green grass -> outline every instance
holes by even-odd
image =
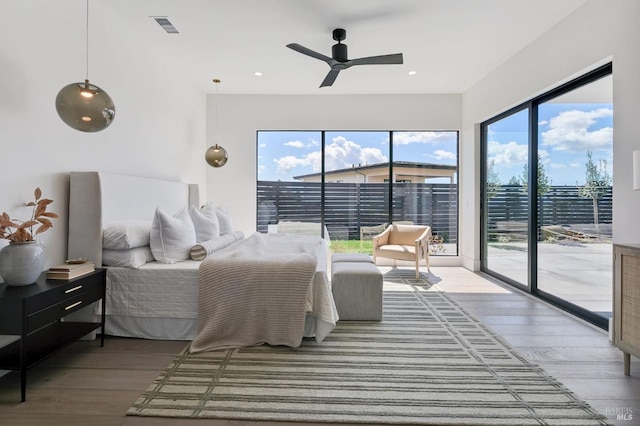
[[[330,249],[332,253],[358,253],[371,254],[373,250],[373,242],[370,240],[363,241],[357,240],[331,240]]]

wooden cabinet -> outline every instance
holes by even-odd
[[[19,287],[10,287],[5,284],[0,284],[0,335],[4,335],[4,345],[0,345],[0,369],[21,371],[21,400],[26,401],[26,375],[27,369],[98,328],[102,328],[101,345],[104,346],[104,338],[106,274],[106,269],[97,269],[92,272],[70,280],[47,280],[45,271],[35,283]],[[100,322],[79,322],[63,321],[65,316],[102,299],[102,316]]]
[[[614,278],[613,309],[613,343],[624,352],[624,375],[630,375],[630,356],[640,357],[640,245],[630,244],[614,244],[613,249]]]

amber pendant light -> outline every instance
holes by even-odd
[[[113,102],[109,95],[99,87],[90,83],[88,78],[89,60],[89,0],[86,1],[86,79],[82,82],[72,83],[62,88],[57,95],[55,102],[56,110],[61,119],[68,125],[77,130],[85,132],[95,132],[100,131],[108,127],[112,122],[115,116],[115,107]]]
[[[218,168],[223,166],[227,163],[228,157],[227,151],[216,143],[214,146],[209,147],[205,153],[205,158],[208,164],[213,167]],[[217,97],[218,91],[216,86],[215,118],[216,133],[218,130],[218,101]],[[212,80],[217,86],[222,80],[217,79]]]

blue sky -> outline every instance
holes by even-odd
[[[258,136],[258,180],[275,180],[290,181],[296,176],[320,172],[321,163],[321,132],[317,131],[259,131]],[[325,133],[325,170],[329,171],[352,167],[352,165],[367,165],[389,161],[389,132],[374,132],[332,131]],[[457,164],[457,131],[431,131],[429,132],[394,132],[394,161],[409,161],[453,165]]]
[[[552,185],[569,185],[584,184],[587,153],[590,149],[594,161],[606,160],[608,174],[612,177],[613,109],[610,103],[558,103],[548,102],[539,106],[539,156]],[[321,131],[259,131],[258,136],[258,179],[291,181],[296,176],[320,172],[321,163]],[[494,169],[502,184],[507,184],[512,177],[521,177],[528,153],[527,126],[528,116],[526,109],[490,125],[488,133],[488,159],[494,163]],[[325,133],[326,143],[326,162],[325,167],[327,171],[389,161],[389,132],[374,132],[332,131]],[[420,132],[394,132],[394,160],[456,165],[457,160],[457,131],[424,131]]]
[[[588,150],[592,151],[592,158],[594,162],[605,160],[607,164],[607,171],[612,178],[613,109],[611,104],[583,103],[547,103],[540,105],[539,112],[539,156],[552,185],[583,185],[585,178],[585,166]],[[490,125],[488,135],[488,159],[494,161],[494,171],[498,174],[501,184],[507,184],[513,176],[520,177],[527,159],[528,146],[527,135],[527,124],[528,116],[525,110]]]

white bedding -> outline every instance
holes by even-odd
[[[315,318],[316,330],[306,330],[320,343],[335,326],[338,318],[326,272],[327,266],[326,241],[318,237],[256,233],[206,258],[200,267],[199,280],[199,303],[198,334],[191,344],[190,352],[198,352],[236,347],[250,346],[262,343],[298,347],[305,334],[305,319],[309,314]]]
[[[107,302],[106,334],[115,336],[173,340],[192,340],[196,335],[196,325],[198,309],[198,276],[200,261],[185,261],[173,264],[150,262],[137,269],[116,267],[107,267]],[[304,337],[314,337],[321,341],[335,326],[337,316],[327,275],[327,248],[325,243],[318,252],[318,264],[314,279],[313,291],[308,297]],[[96,304],[96,314],[100,314],[101,304]]]
[[[109,267],[107,275],[107,315],[117,314],[144,317],[197,318],[197,291],[198,269],[201,262],[189,260],[173,264],[167,264],[156,262],[149,262],[137,269],[114,267]]]
[[[105,334],[117,336],[170,340],[192,340],[196,334],[198,282],[199,262],[186,261],[175,264],[148,263],[137,269],[109,267],[107,273],[107,310]],[[106,224],[126,220],[150,220],[157,208],[172,212],[193,206],[200,206],[198,186],[166,180],[114,174],[95,171],[79,171],[70,173],[68,258],[84,257],[92,260],[97,267],[103,267],[103,230]],[[305,336],[325,335],[332,329],[331,320],[318,319],[319,312],[314,309],[306,315]],[[91,306],[67,316],[73,321],[96,321],[95,308]],[[332,307],[333,301],[325,286],[324,294],[311,294],[316,306]],[[326,281],[326,251],[321,259],[314,279]],[[96,336],[94,331],[89,338]]]

